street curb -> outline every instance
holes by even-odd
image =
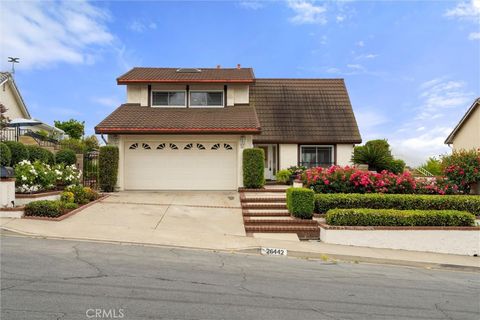
[[[404,260],[386,259],[367,257],[343,255],[322,253],[305,252],[299,251],[288,250],[288,258],[297,258],[311,260],[320,260],[333,263],[339,262],[375,264],[408,267],[433,269],[440,270],[460,271],[469,272],[480,272],[480,267],[450,264],[445,264],[422,262]],[[35,238],[57,240],[62,240],[77,241],[99,243],[125,245],[132,245],[150,247],[170,248],[190,250],[211,251],[215,252],[232,253],[255,255],[261,255],[261,247],[255,247],[240,249],[226,249],[204,248],[199,248],[183,246],[143,243],[124,241],[105,240],[78,238],[44,236],[30,233],[21,232],[2,226],[0,231],[5,231],[22,236]]]

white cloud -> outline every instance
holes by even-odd
[[[418,96],[418,106],[413,108],[407,112],[411,115],[393,132],[388,137],[395,155],[405,160],[411,165],[418,165],[426,160],[429,156],[437,156],[448,152],[449,148],[443,142],[459,120],[474,98],[474,93],[467,91],[465,82],[451,80],[445,77],[440,77],[422,83],[419,88],[420,92]]]
[[[132,30],[132,31],[140,33],[144,32],[148,30],[155,30],[157,27],[156,23],[152,22],[145,22],[138,20],[134,20],[128,25],[128,29]]]
[[[341,22],[342,22],[347,18],[343,15],[337,15],[336,17],[336,21],[340,23]]]
[[[289,19],[290,21],[296,24],[322,24],[322,25],[327,23],[326,10],[327,12],[326,6],[314,5],[312,2],[300,0],[289,0],[288,3],[288,7],[294,11],[295,15]]]
[[[444,15],[450,18],[454,18],[465,21],[473,22],[478,30],[480,23],[480,0],[471,0],[467,2],[462,2],[458,3],[456,7],[453,8],[446,11]],[[468,36],[468,40],[476,40],[480,39],[480,32],[471,32]]]
[[[379,56],[377,55],[379,54],[375,54],[372,53],[368,54],[362,54],[355,57],[356,60],[370,59],[374,59]]]
[[[480,32],[473,32],[469,34],[468,39],[471,40],[480,40]]]
[[[356,45],[359,47],[364,47],[365,45],[364,41],[360,40],[361,41],[356,42]]]
[[[108,30],[106,24],[110,18],[107,12],[85,1],[68,1],[56,3],[41,1],[3,1],[2,6],[2,17],[0,21],[1,38],[0,43],[0,53],[3,64],[6,56],[13,56],[20,57],[21,63],[19,67],[25,69],[46,67],[59,62],[78,64],[93,64],[98,57],[97,49],[113,44],[114,37]]]
[[[473,20],[478,23],[478,19],[480,19],[480,0],[472,0],[468,2],[462,2],[458,3],[456,7],[450,9],[445,12],[445,16],[463,19]]]
[[[389,122],[389,119],[385,115],[381,114],[378,110],[374,110],[371,108],[356,110],[355,115],[359,128],[360,128],[363,140],[366,141],[378,138],[378,133],[376,133],[380,130],[378,127]]]
[[[258,1],[243,1],[239,2],[239,4],[240,6],[247,9],[256,10],[260,9],[264,7],[264,4]]]

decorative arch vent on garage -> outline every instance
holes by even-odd
[[[227,143],[214,143],[210,144],[198,143],[188,143],[184,144],[172,143],[168,144],[168,149],[173,150],[195,150],[193,149],[202,150],[226,150],[230,151],[233,150],[232,145]],[[141,149],[146,150],[153,150],[149,143],[139,143],[135,142],[130,145],[128,149],[133,150]],[[153,149],[160,150],[165,150],[167,147],[167,143],[160,143]],[[141,146],[141,148],[138,147]]]

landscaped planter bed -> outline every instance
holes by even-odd
[[[6,208],[0,208],[0,218],[21,218],[24,214],[24,206],[16,206],[18,207]]]
[[[480,226],[464,227],[394,227],[378,226],[374,227],[364,226],[331,226],[323,223],[319,223],[320,229],[320,240],[325,243],[356,246],[380,248],[421,251],[439,253],[465,255],[471,256],[480,254]]]
[[[15,196],[16,200],[15,201],[15,205],[20,206],[25,205],[33,201],[44,200],[59,200],[60,198],[61,190],[58,190],[54,191],[47,191],[28,194],[20,193],[16,193]]]
[[[77,208],[67,212],[60,216],[56,217],[36,216],[23,216],[24,219],[44,220],[55,221],[61,221],[73,215],[94,204],[103,200],[109,196],[110,195],[102,195],[101,197],[95,200],[81,206]]]

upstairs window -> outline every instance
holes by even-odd
[[[167,107],[186,107],[186,91],[152,91],[152,106]]]
[[[224,104],[224,98],[223,91],[190,91],[190,107],[222,107]]]

